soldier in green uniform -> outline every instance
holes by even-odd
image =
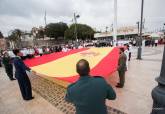
[[[80,76],[79,80],[76,82],[68,86],[65,100],[74,104],[76,108],[76,114],[107,114],[107,108],[105,104],[105,101],[106,99],[113,100],[116,98],[116,94],[112,87],[101,77],[100,76],[92,77],[89,75],[90,69],[88,61],[87,61],[83,59],[77,63],[76,69],[77,67],[77,72]]]
[[[124,48],[120,48],[120,54],[118,62],[118,68],[119,78],[120,82],[118,83],[116,87],[121,88],[125,87],[124,86],[125,80],[125,72],[127,68],[126,69],[126,64],[127,58],[125,53],[124,52]]]
[[[4,52],[4,55],[2,61],[4,65],[5,70],[7,75],[11,81],[16,79],[14,78],[13,77],[13,68],[10,56],[9,55],[7,52]]]

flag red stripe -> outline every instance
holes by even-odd
[[[77,49],[66,52],[59,52],[46,55],[44,55],[38,58],[28,59],[24,61],[25,63],[28,67],[32,67],[47,63],[58,59],[63,57],[66,56],[77,53],[83,51],[90,49],[88,48],[83,48],[81,49]]]

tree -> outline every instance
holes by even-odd
[[[14,30],[13,30],[9,36],[9,40],[13,41],[16,48],[21,48],[22,46],[21,41],[22,31],[20,29],[16,29]]]
[[[1,31],[0,32],[0,38],[3,38],[3,35]]]
[[[51,38],[58,39],[58,37],[64,37],[64,34],[65,32],[68,28],[67,24],[62,22],[58,22],[60,23],[52,23],[48,24],[45,28],[45,32],[46,36]]]
[[[36,37],[40,39],[40,38],[44,38],[45,32],[43,29],[39,29],[37,35],[36,33]]]
[[[91,39],[94,37],[94,33],[95,33],[93,29],[89,26],[84,24],[78,24],[76,25],[77,24],[73,24],[69,27],[70,28],[66,30],[65,33],[65,38],[71,40],[75,40],[75,25],[77,27],[77,35],[78,39],[84,40]]]

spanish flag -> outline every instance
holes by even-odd
[[[89,62],[91,70],[90,73],[93,76],[101,76],[105,78],[106,78],[112,74],[113,72],[117,70],[118,61],[119,55],[119,49],[114,47],[110,48],[111,47],[106,47],[102,48],[88,48],[78,49],[72,50],[68,52],[62,52],[54,53],[40,57],[24,61],[26,65],[30,67],[33,70],[37,72],[37,75],[54,80],[59,83],[65,83],[65,86],[78,80],[79,77],[76,71],[76,63],[81,59],[85,59]]]

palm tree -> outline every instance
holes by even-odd
[[[3,38],[3,35],[1,31],[0,32],[0,38]]]
[[[14,29],[16,30],[13,30],[9,36],[9,40],[13,41],[14,43],[14,47],[17,48],[21,48],[22,46],[21,40],[22,32],[22,31],[18,29]]]

